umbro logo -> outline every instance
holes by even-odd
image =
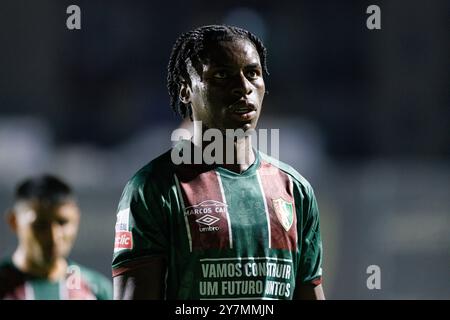
[[[201,232],[206,232],[219,231],[219,226],[212,226],[216,223],[220,221],[220,218],[212,216],[212,215],[207,214],[205,215],[204,215],[200,218],[195,220],[199,225],[200,223],[199,230]]]
[[[204,215],[204,216],[196,220],[196,222],[209,226],[219,221],[220,219],[216,217],[209,215]]]
[[[196,222],[200,232],[206,232],[219,231],[221,218],[227,213],[227,204],[216,200],[205,200],[195,205],[189,206],[185,208],[185,216],[191,216],[190,220],[193,222]]]

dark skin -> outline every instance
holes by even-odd
[[[189,62],[188,67],[190,79],[183,79],[180,91],[180,100],[186,104],[192,104],[193,121],[202,121],[203,129],[216,128],[223,132],[227,129],[241,129],[245,131],[255,129],[260,115],[265,92],[265,86],[259,54],[251,41],[244,39],[236,39],[232,41],[223,41],[206,44],[205,49],[208,54],[200,66],[195,67]],[[167,265],[163,257],[154,257],[150,263],[142,267],[118,276],[114,278],[114,299],[164,299],[164,281]],[[228,169],[239,173],[246,170],[255,160],[249,137],[245,137],[234,142],[236,164],[223,164]],[[298,285],[294,299],[324,299],[322,286]],[[202,137],[194,135],[193,140],[194,144],[201,145]]]
[[[193,120],[202,121],[205,128],[216,128],[220,130],[241,128],[246,130],[255,128],[261,112],[262,103],[264,98],[265,88],[259,56],[253,44],[246,40],[240,39],[235,41],[222,41],[206,45],[205,49],[209,53],[201,67],[200,74],[189,64],[188,68],[190,75],[190,84],[186,82],[182,85],[180,92],[180,99],[186,104],[191,103],[193,110]],[[250,110],[255,111],[241,115],[233,111],[239,108],[236,103]]]
[[[126,273],[113,278],[114,292],[114,300],[160,300],[164,298],[164,281],[166,270],[166,264],[164,258],[160,257],[153,257],[150,261],[140,268],[135,269]]]
[[[214,128],[223,132],[227,129],[241,129],[245,131],[255,129],[261,112],[265,91],[265,86],[262,69],[258,52],[250,41],[243,39],[237,39],[233,41],[223,41],[206,44],[205,48],[208,53],[201,66],[194,67],[188,62],[188,70],[191,78],[183,82],[180,91],[180,100],[186,104],[191,104],[192,108],[193,120],[202,122],[203,132],[207,129]],[[244,171],[253,163],[255,159],[251,145],[251,136],[234,140],[233,162],[223,165],[226,169],[240,173]],[[206,142],[202,143],[202,136],[194,134],[193,143],[206,149]],[[222,152],[226,160],[225,137],[223,143],[224,148]]]

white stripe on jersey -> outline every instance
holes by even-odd
[[[287,174],[289,181],[289,191],[292,196],[292,198],[294,201],[293,210],[294,210],[293,214],[296,215],[295,202],[294,190],[294,186],[292,178],[289,174]],[[298,243],[298,234],[299,233],[295,232],[295,243]]]
[[[35,300],[35,298],[34,291],[32,286],[29,282],[25,282],[24,288],[25,294],[25,300]]]
[[[227,224],[228,222],[229,239],[230,249],[234,248],[233,247],[233,243],[232,232],[231,223],[229,215],[228,209],[226,210]],[[222,181],[220,175],[217,171],[215,171],[217,176],[221,193],[222,197],[223,203],[228,207],[226,200],[225,193],[223,187]]]
[[[267,225],[268,233],[268,248],[271,248],[271,234],[270,217],[266,199],[264,190],[262,184],[259,170],[257,170],[256,173],[257,178],[260,189],[263,199],[264,207],[266,214]]]
[[[179,195],[180,201],[182,208],[183,213],[186,227],[189,244],[189,249],[191,253],[192,251],[192,239],[190,231],[190,228],[187,216],[185,213],[185,206],[183,197],[179,182],[178,178],[177,178],[176,174],[174,174],[174,178],[176,183],[177,190]]]
[[[64,279],[59,281],[59,290],[60,300],[68,300],[69,298],[69,297],[66,279]]]

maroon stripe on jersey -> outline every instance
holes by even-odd
[[[312,285],[316,286],[322,284],[322,277],[318,277],[318,278],[312,280],[311,283]]]
[[[6,300],[26,300],[27,298],[29,299],[32,297],[27,297],[26,294],[25,283],[23,283],[14,288],[10,291],[6,293],[3,297],[0,297],[1,299]]]
[[[227,209],[226,200],[223,198],[219,178],[214,170],[208,170],[197,175],[185,174],[181,171],[177,172],[185,210],[184,214],[187,220],[192,242],[192,250],[221,249],[230,248],[230,239],[227,214]]]
[[[293,185],[287,174],[275,167],[269,163],[262,161],[261,166],[258,171],[260,176],[270,218],[271,248],[278,249],[285,249],[293,251],[297,249],[297,222],[293,192]]]

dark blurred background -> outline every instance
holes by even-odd
[[[248,29],[263,39],[268,50],[269,75],[266,85],[270,93],[266,98],[260,128],[280,128],[280,158],[294,167],[314,185],[320,208],[324,250],[324,286],[329,299],[450,299],[450,75],[450,1],[444,1],[224,1],[220,3],[195,1],[49,1],[2,0],[0,8],[0,211],[11,206],[15,184],[29,174],[48,172],[60,175],[76,188],[83,213],[80,233],[72,255],[75,260],[109,275],[114,233],[115,211],[123,187],[132,174],[154,157],[171,147],[170,133],[180,125],[180,119],[170,110],[166,84],[166,67],[173,43],[181,33],[201,25],[219,23],[237,25]],[[12,253],[17,242],[4,222],[0,224],[0,257]],[[71,3],[81,7],[81,30],[68,30],[66,9]],[[368,30],[366,9],[371,3],[381,7],[381,30]],[[368,265],[378,265],[381,269],[381,290],[369,290],[366,285]]]

